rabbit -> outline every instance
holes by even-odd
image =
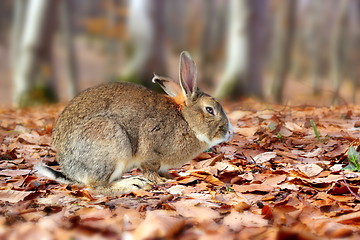
[[[159,84],[167,94],[159,94],[139,85],[121,82],[106,83],[83,91],[70,102],[59,116],[55,124],[52,135],[53,145],[57,153],[57,159],[61,167],[61,172],[46,166],[36,167],[42,174],[63,183],[76,183],[87,186],[100,194],[111,195],[123,194],[138,189],[149,189],[155,184],[164,183],[164,177],[169,177],[167,171],[171,168],[180,167],[195,157],[203,151],[219,143],[231,140],[233,133],[233,128],[222,107],[215,99],[199,90],[197,84],[197,72],[195,64],[190,55],[185,51],[180,54],[180,79],[179,83],[165,77],[154,74],[152,82]],[[134,167],[140,168],[144,176],[121,178],[124,173]]]

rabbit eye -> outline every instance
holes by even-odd
[[[212,115],[214,115],[214,109],[211,107],[207,107],[205,108],[208,113]]]

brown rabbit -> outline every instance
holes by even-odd
[[[138,85],[127,83],[107,83],[85,90],[72,100],[58,118],[53,131],[53,143],[58,155],[58,160],[62,168],[62,173],[45,166],[36,167],[42,174],[62,182],[74,182],[86,185],[100,193],[111,195],[119,194],[142,188],[150,188],[152,184],[163,182],[162,176],[166,176],[168,168],[179,167],[212,146],[231,139],[233,132],[232,127],[221,105],[214,98],[198,90],[195,64],[187,52],[182,52],[180,56],[180,85],[170,79],[155,75],[152,81],[158,83],[168,95],[159,94]],[[135,166],[142,170],[143,177],[121,178],[124,173]]]

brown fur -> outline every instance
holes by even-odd
[[[173,87],[166,92],[177,92],[177,97],[171,97],[153,92],[141,86],[128,83],[107,83],[86,90],[72,100],[59,117],[53,131],[53,144],[58,154],[58,160],[62,168],[62,173],[72,181],[87,185],[104,194],[116,194],[126,192],[138,188],[147,188],[154,183],[161,183],[164,179],[158,174],[165,175],[168,168],[179,167],[215,143],[227,140],[232,133],[230,124],[220,104],[209,96],[199,91],[196,87],[196,76],[191,80],[189,74],[182,73],[187,79],[194,82],[187,89],[181,88],[166,80]],[[142,170],[144,177],[121,179],[123,173],[133,167],[138,167]],[[182,54],[182,64],[189,64],[184,68],[192,74],[196,69],[190,57]],[[207,106],[212,107],[217,115],[213,116],[206,111]],[[189,84],[182,81],[182,85]],[[157,79],[161,84],[161,78]],[[162,87],[166,88],[166,83]]]

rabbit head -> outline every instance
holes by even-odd
[[[180,56],[180,69],[179,84],[169,78],[157,76],[156,73],[152,81],[158,83],[175,103],[178,105],[182,115],[199,140],[206,143],[210,147],[225,141],[229,141],[232,137],[233,133],[233,128],[224,111],[220,103],[215,100],[214,98],[200,90],[197,85],[197,70],[194,62],[187,52],[182,52]]]

